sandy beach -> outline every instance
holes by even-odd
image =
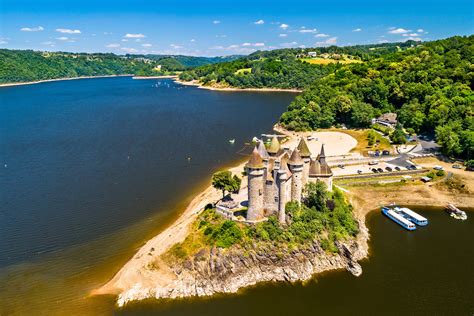
[[[182,81],[176,78],[175,82],[182,85],[189,86],[195,86],[201,89],[211,90],[218,91],[241,91],[264,92],[287,92],[300,93],[304,90],[294,89],[289,89],[267,88],[237,88],[223,87],[219,87],[205,86],[195,80],[191,81]]]
[[[134,75],[130,74],[124,74],[122,75],[111,75],[91,76],[86,76],[67,78],[63,78],[51,79],[35,81],[27,82],[7,83],[0,84],[0,88],[3,87],[19,86],[24,85],[38,84],[42,83],[60,81],[72,80],[87,79],[103,78],[124,77],[130,77]]]

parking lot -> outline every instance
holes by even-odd
[[[341,167],[337,166],[331,167],[334,175],[335,176],[354,175],[359,174],[376,174],[383,173],[388,175],[391,174],[395,174],[399,171],[405,171],[410,170],[406,168],[411,164],[408,163],[404,166],[400,166],[386,162],[380,161],[374,165],[370,165],[367,163],[355,165],[350,165]],[[418,168],[413,165],[412,170],[416,170]],[[375,172],[371,169],[377,169],[377,172]]]

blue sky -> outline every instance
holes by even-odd
[[[364,44],[411,40],[432,40],[457,35],[469,35],[474,33],[474,1],[407,1],[403,0],[391,1],[302,0],[294,1],[223,0],[219,1],[158,0],[110,1],[104,0],[60,1],[44,0],[40,1],[0,0],[0,47],[5,48],[83,52],[146,53],[215,56],[234,54],[247,54],[257,50],[291,47],[313,47],[318,46]]]

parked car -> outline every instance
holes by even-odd
[[[382,154],[385,155],[390,155],[390,152],[387,150],[383,150]]]
[[[385,169],[390,172],[393,170],[391,167],[387,166]]]
[[[394,169],[398,171],[401,171],[401,168],[397,166],[394,168]]]
[[[342,169],[344,169],[344,165],[343,164],[339,164],[338,167]]]
[[[434,166],[434,168],[433,169],[441,171],[442,169],[443,171],[443,167],[441,166]]]
[[[383,172],[384,172],[382,168],[377,168],[378,172],[382,173]]]
[[[375,173],[378,173],[378,170],[375,168],[370,169]]]
[[[363,171],[359,169],[360,170],[357,170],[358,175],[359,174],[362,174]]]
[[[369,165],[377,165],[378,163],[378,161],[372,161],[367,164]]]
[[[452,167],[452,168],[457,169],[462,169],[462,166],[458,164],[454,164]]]

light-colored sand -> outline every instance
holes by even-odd
[[[178,78],[178,76],[176,75],[163,75],[159,76],[133,76],[132,80],[133,79],[138,80],[157,79],[169,79]]]
[[[302,90],[296,89],[289,89],[267,88],[237,88],[223,87],[205,86],[195,80],[189,81],[182,81],[176,78],[175,82],[182,85],[191,86],[195,86],[201,89],[211,90],[218,91],[241,91],[264,92],[291,92],[298,93],[302,92]]]
[[[118,77],[129,77],[134,76],[131,74],[125,74],[121,75],[112,75],[92,76],[85,76],[69,78],[61,78],[44,80],[27,82],[7,83],[0,84],[0,88],[3,87],[7,87],[25,85],[37,84],[42,83],[60,81],[74,80],[85,79],[105,78]]]
[[[304,137],[307,141],[308,146],[313,155],[317,156],[320,152],[322,144],[324,144],[326,156],[342,156],[348,154],[351,150],[353,148],[357,146],[357,140],[350,135],[340,132],[327,131],[321,132],[294,132],[288,131],[279,126],[275,126],[275,130],[281,133],[291,137],[291,141],[289,143],[290,148],[294,147],[301,137]],[[308,136],[314,137],[318,140],[307,140]]]

